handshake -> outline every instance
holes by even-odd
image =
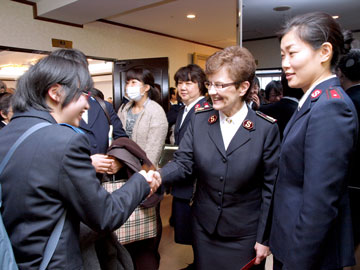
[[[145,170],[141,170],[139,173],[145,178],[149,185],[151,190],[149,196],[150,196],[157,191],[157,190],[161,184],[162,180],[161,179],[160,172],[151,170],[147,172]]]

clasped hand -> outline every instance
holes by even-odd
[[[159,172],[151,170],[146,173],[146,171],[142,170],[139,173],[144,176],[150,187],[150,192],[149,196],[150,196],[157,191],[157,190],[161,184],[161,177]]]

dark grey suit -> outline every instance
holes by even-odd
[[[180,149],[174,154],[174,161],[161,168],[161,174],[164,184],[183,180],[193,173],[193,167],[196,166],[195,174],[198,180],[193,209],[195,229],[194,238],[195,261],[198,269],[239,269],[255,256],[254,246],[256,242],[265,243],[268,238],[267,224],[272,193],[277,171],[277,165],[279,149],[279,132],[277,126],[256,115],[255,111],[249,110],[244,122],[233,138],[227,150],[225,149],[221,133],[218,112],[211,109],[195,114],[180,144]],[[253,127],[249,129],[245,128],[246,119],[252,122]],[[235,256],[229,256],[228,248],[233,249],[235,242]],[[203,242],[204,238],[209,239],[207,243]]]

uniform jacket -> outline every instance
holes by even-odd
[[[73,132],[71,128],[58,125],[48,112],[32,109],[22,113],[15,113],[7,128],[1,131],[2,144],[0,146],[0,156],[3,157],[18,138],[22,134],[29,128],[40,122],[48,122],[55,124],[40,129],[27,138],[16,150],[0,177],[3,199],[2,216],[13,247],[15,256],[20,269],[38,269],[43,256],[44,248],[53,229],[66,208],[67,214],[63,230],[58,244],[52,259],[47,269],[77,270],[82,268],[82,262],[79,246],[79,225],[80,221],[96,231],[110,232],[121,226],[140,202],[146,197],[150,190],[146,180],[139,174],[135,174],[124,187],[110,194],[103,189],[96,177],[95,171],[91,163],[89,143],[86,135]]]
[[[204,107],[204,104],[207,102],[205,97],[197,102],[190,110],[187,114],[180,128],[180,126],[184,112],[184,107],[182,107],[178,115],[176,122],[174,134],[175,136],[175,145],[179,145],[186,131],[191,119],[195,112],[195,107],[199,106]],[[194,184],[195,178],[191,176],[185,181],[178,182],[173,185],[171,189],[171,194],[175,197],[182,199],[190,200],[193,195]]]
[[[144,109],[140,112],[138,117],[133,128],[132,139],[134,141],[143,149],[150,160],[157,167],[165,141],[168,129],[168,124],[166,116],[164,111],[160,105],[154,101],[149,99],[145,105]],[[129,109],[131,109],[134,103],[133,101],[129,101],[120,111],[119,109],[118,115],[124,125],[126,125],[127,114]]]
[[[350,172],[349,183],[349,192],[350,202],[352,214],[352,218],[354,234],[354,244],[356,248],[359,245],[360,241],[360,217],[359,213],[360,207],[360,165],[359,167],[360,161],[360,142],[359,138],[360,132],[358,138],[358,144],[356,149],[352,167]],[[354,85],[346,90],[346,92],[354,103],[356,110],[358,114],[358,119],[359,121],[360,109],[360,85]]]
[[[105,114],[99,103],[95,99],[91,97],[89,100],[90,109],[88,111],[88,124],[82,119],[80,123],[80,128],[85,132],[88,137],[90,144],[91,150],[91,154],[99,154],[97,153],[105,154],[107,150],[108,146],[109,136],[109,124]],[[126,133],[120,120],[110,103],[104,101],[109,115],[110,117],[110,121],[113,127],[113,139],[116,139],[120,137],[127,137]]]
[[[360,149],[359,144],[360,142],[358,138],[358,145],[353,164],[355,164],[352,168],[351,175],[350,173],[349,185],[352,186],[360,188],[360,167],[358,166],[360,163]],[[356,85],[347,89],[346,92],[347,93],[354,104],[358,115],[358,119],[359,121],[360,109],[360,85]]]
[[[347,184],[348,171],[353,150],[356,144],[358,131],[358,121],[356,112],[352,102],[342,89],[337,78],[331,78],[317,85],[300,109],[291,118],[284,132],[279,164],[279,174],[275,188],[274,199],[273,220],[270,241],[270,248],[273,253],[284,265],[284,269],[299,270],[307,270],[338,269],[355,263],[352,236],[352,231]]]
[[[293,113],[294,113],[298,106],[298,102],[292,100],[285,97],[284,97],[279,101],[271,104],[267,104],[263,105],[259,108],[259,111],[261,111],[266,114],[276,119],[277,119],[277,123],[279,127],[280,135],[280,136],[282,140],[284,130]]]
[[[263,244],[267,237],[265,230],[269,214],[269,208],[272,197],[273,187],[276,178],[279,147],[279,134],[277,126],[260,117],[253,111],[249,109],[246,119],[233,138],[227,150],[225,150],[220,128],[219,112],[211,109],[197,113],[192,119],[176,153],[173,161],[164,166],[161,170],[161,174],[164,185],[177,181],[182,181],[192,174],[194,166],[196,166],[195,174],[197,179],[197,184],[193,207],[193,212],[200,224],[208,233],[226,237],[240,237],[250,235],[257,235],[257,241]]]

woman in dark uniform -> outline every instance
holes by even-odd
[[[339,80],[332,72],[340,55],[344,52],[344,39],[339,25],[329,14],[317,12],[298,16],[294,18],[286,24],[280,35],[282,60],[282,66],[290,87],[303,89],[304,94],[297,109],[284,130],[279,163],[279,171],[274,196],[273,218],[270,241],[270,246],[274,256],[274,269],[309,270],[327,270],[342,269],[355,263],[348,189],[349,170],[357,140],[358,128],[358,119],[354,105],[342,88]]]
[[[275,120],[262,114],[258,114],[247,107],[245,101],[254,78],[256,66],[253,56],[247,49],[233,46],[213,54],[206,63],[206,73],[208,77],[206,84],[213,104],[213,109],[208,106],[198,107],[180,144],[179,150],[175,153],[173,161],[162,168],[160,172],[164,184],[168,185],[176,181],[186,181],[187,176],[194,173],[197,179],[197,185],[193,206],[193,217],[192,221],[194,242],[194,250],[196,269],[240,269],[250,261],[256,258],[257,269],[264,269],[264,260],[269,253],[269,248],[265,245],[268,238],[267,222],[269,217],[269,209],[275,179],[277,172],[277,164],[279,149],[279,132]]]

